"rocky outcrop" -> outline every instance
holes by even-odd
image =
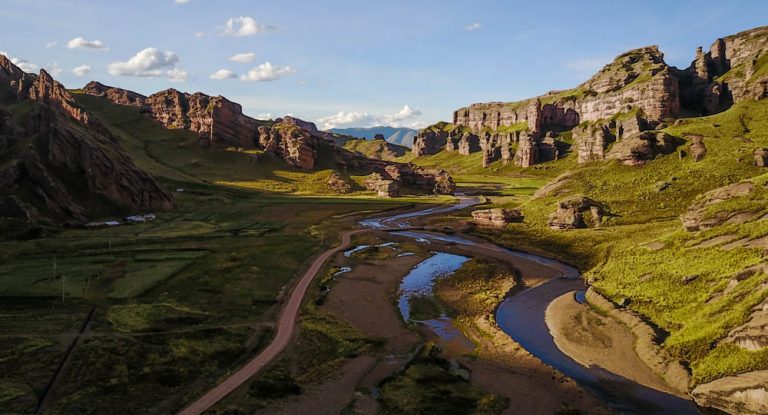
[[[116,104],[139,107],[152,118],[161,123],[164,127],[172,129],[187,129],[200,135],[202,145],[246,148],[255,146],[257,128],[265,123],[244,115],[241,106],[220,96],[213,97],[202,93],[187,94],[174,89],[168,89],[145,97],[134,92],[108,86],[95,82],[91,82],[84,87],[83,92],[90,95],[105,97]],[[307,122],[307,128],[314,125]]]
[[[619,56],[584,83],[570,90],[550,92],[541,96],[517,102],[478,103],[456,110],[453,115],[454,130],[468,130],[475,134],[496,133],[520,124],[527,125],[528,135],[520,138],[521,144],[514,158],[520,166],[528,166],[554,159],[550,151],[559,147],[553,142],[544,143],[548,133],[568,130],[582,124],[573,134],[580,163],[604,159],[607,146],[612,141],[623,142],[625,138],[642,137],[623,145],[624,155],[617,151],[617,156],[628,164],[639,164],[659,154],[666,154],[666,143],[649,141],[647,137],[638,136],[644,131],[657,128],[668,119],[678,117],[684,109],[686,113],[709,114],[727,109],[732,103],[750,99],[762,99],[768,96],[768,61],[764,58],[768,50],[768,27],[762,27],[717,40],[706,54],[700,48],[690,68],[682,70],[667,65],[657,46],[650,46],[633,50]],[[446,148],[449,152],[458,147],[460,154],[468,154],[474,151],[463,149],[460,138],[456,136],[456,146],[450,140]],[[501,145],[499,149],[501,160],[508,161],[513,158],[508,146]],[[697,143],[694,147],[694,160],[704,155]],[[487,166],[494,155],[484,153],[483,164]],[[631,155],[632,151],[639,151],[638,157]]]
[[[116,104],[144,108],[146,104],[146,97],[140,94],[124,89],[107,86],[93,80],[84,86],[83,93],[90,95],[104,97]]]
[[[703,160],[707,153],[707,148],[704,142],[704,137],[697,135],[687,137],[692,141],[689,149],[691,157],[697,162]]]
[[[768,370],[760,370],[724,377],[708,383],[699,385],[692,390],[691,395],[699,406],[716,408],[730,414],[753,415],[763,415],[768,413]]]
[[[257,129],[257,142],[266,151],[278,155],[290,164],[296,167],[306,170],[311,170],[316,166],[317,151],[321,146],[326,145],[336,147],[332,143],[319,136],[315,135],[291,122],[285,124],[281,119],[277,119],[272,126],[262,126]]]
[[[754,151],[754,165],[758,167],[768,167],[768,148],[759,148]]]
[[[768,298],[753,308],[747,322],[731,330],[724,341],[730,343],[734,344],[746,350],[757,351],[768,348]],[[745,279],[761,272],[765,273],[768,267],[765,263],[746,271],[748,275],[737,275]],[[763,289],[768,288],[768,283],[763,283]]]
[[[333,191],[337,193],[343,194],[352,193],[353,187],[351,183],[336,171],[332,171],[327,181],[328,188]]]
[[[734,103],[750,100],[762,99],[768,97],[768,74],[765,70],[768,63],[765,59],[765,54],[768,50],[768,27],[763,26],[717,40],[712,44],[708,52],[704,53],[701,48],[697,49],[695,60],[688,69],[677,72],[684,89],[681,98],[683,106],[704,114],[710,114],[724,110]]]
[[[397,181],[389,179],[385,179],[380,173],[373,173],[364,179],[364,185],[366,189],[376,192],[378,197],[396,197],[400,195],[399,185]]]
[[[577,127],[572,130],[572,135],[576,150],[578,163],[581,164],[593,161],[605,160],[605,151],[608,146],[614,139],[607,125],[587,123]]]
[[[443,170],[432,168],[423,168],[411,164],[393,163],[384,166],[380,171],[384,178],[398,182],[401,186],[429,191],[435,194],[453,194],[455,191],[455,183],[449,174]]]
[[[0,168],[0,186],[3,190],[2,215],[16,217],[30,222],[47,221],[57,222],[66,221],[80,222],[96,214],[112,211],[159,210],[169,209],[172,205],[172,198],[153,177],[138,169],[109,131],[78,105],[68,91],[43,70],[38,76],[23,73],[4,57],[0,55],[0,78],[15,85],[13,102],[28,101],[29,111],[15,117],[5,117],[3,130],[13,135],[0,149],[3,158],[14,160]]]
[[[619,142],[617,142],[606,156],[606,159],[616,159],[626,165],[640,165],[661,155],[672,154],[680,143],[679,139],[666,133],[658,131],[646,131],[626,138]]]
[[[413,141],[412,152],[414,156],[419,156],[435,154],[446,146],[446,142],[448,135],[448,133],[442,130],[425,129],[425,130],[420,131],[418,135],[414,137]]]
[[[502,228],[511,223],[522,222],[523,216],[520,210],[512,209],[493,208],[489,209],[476,210],[471,213],[475,224],[485,226],[497,227]]]
[[[759,212],[745,212],[730,209],[726,210],[712,212],[712,207],[717,204],[736,198],[748,196],[755,190],[755,184],[749,181],[745,181],[726,186],[709,191],[698,197],[681,217],[682,226],[685,230],[690,232],[710,229],[716,226],[727,223],[743,223],[753,219],[757,218],[762,214]]]
[[[480,151],[479,139],[477,135],[470,133],[465,133],[461,135],[458,141],[458,150],[459,154],[464,155],[469,155],[476,152]]]
[[[578,228],[595,227],[600,227],[607,212],[603,205],[585,196],[574,196],[558,202],[556,211],[548,216],[547,223],[550,228],[557,230],[566,230]]]

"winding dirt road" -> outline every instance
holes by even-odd
[[[353,235],[367,231],[367,229],[341,232],[341,245],[324,252],[316,258],[302,276],[295,287],[289,299],[283,308],[277,322],[277,334],[269,345],[254,358],[200,398],[179,412],[180,415],[197,415],[203,413],[240,386],[262,369],[282,352],[289,344],[295,331],[296,322],[302,301],[313,279],[322,268],[325,262],[334,254],[349,247]]]

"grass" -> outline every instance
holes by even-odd
[[[380,401],[383,414],[426,414],[430,413],[449,414],[499,414],[506,406],[505,400],[499,396],[485,393],[467,381],[462,374],[463,369],[454,363],[449,362],[439,357],[439,349],[427,344],[409,364],[403,372],[384,381],[380,389]]]
[[[732,277],[745,268],[766,260],[761,249],[737,248],[725,251],[716,246],[706,248],[696,247],[697,243],[722,235],[751,239],[768,235],[768,226],[764,221],[720,226],[708,231],[693,233],[683,232],[679,218],[699,195],[709,190],[744,180],[753,180],[759,189],[751,195],[711,206],[708,215],[722,211],[765,212],[764,170],[753,166],[751,154],[754,148],[768,146],[768,101],[739,103],[728,111],[713,116],[684,120],[664,131],[681,138],[695,133],[703,136],[709,152],[702,162],[668,155],[634,168],[610,161],[590,163],[576,167],[568,164],[570,156],[555,162],[549,171],[568,171],[568,175],[558,179],[560,191],[515,204],[523,210],[526,223],[509,225],[505,231],[481,230],[477,232],[507,246],[557,257],[582,268],[585,277],[601,292],[616,301],[627,299],[630,308],[643,314],[662,331],[663,346],[689,366],[695,382],[699,383],[748,370],[768,368],[768,360],[760,353],[725,353],[733,350],[714,345],[734,327],[745,322],[752,307],[768,296],[768,290],[761,288],[768,278],[765,274],[757,274],[743,281],[726,293],[725,288]],[[612,214],[601,229],[584,229],[565,232],[550,230],[546,225],[546,216],[555,209],[556,202],[574,194],[586,195],[606,205]],[[648,249],[650,243],[662,244],[660,249]],[[683,282],[692,275],[699,276],[692,282]]]
[[[166,130],[133,108],[112,105],[102,98],[76,94],[76,100],[109,128],[139,167],[158,177],[164,186],[185,191],[173,193],[177,208],[148,223],[101,229],[50,229],[46,239],[0,240],[0,329],[4,335],[0,340],[0,368],[4,375],[0,393],[18,413],[31,412],[60,361],[72,335],[78,331],[91,308],[97,309],[86,340],[80,342],[62,379],[50,413],[105,413],[117,408],[131,413],[174,412],[257,352],[273,334],[269,326],[280,304],[279,293],[290,286],[297,271],[318,251],[338,242],[338,231],[349,227],[355,212],[373,212],[420,203],[437,203],[453,200],[449,197],[407,197],[385,201],[362,191],[340,199],[328,193],[325,183],[333,160],[321,150],[319,172],[302,172],[269,155],[254,163],[249,151],[203,150],[194,135],[181,130]],[[302,320],[305,356],[327,344],[328,358],[306,363],[304,376],[324,376],[341,358],[370,343],[322,315]]]

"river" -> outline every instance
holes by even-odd
[[[585,288],[578,270],[561,262],[549,258],[511,250],[488,243],[482,243],[453,235],[408,229],[411,225],[408,219],[465,209],[481,202],[478,198],[457,195],[460,201],[453,205],[436,207],[390,216],[366,219],[360,223],[365,227],[382,230],[394,230],[394,235],[422,241],[430,241],[473,246],[502,253],[513,262],[529,261],[556,270],[559,276],[539,285],[508,296],[497,309],[496,320],[501,330],[542,361],[568,376],[605,401],[612,409],[625,414],[700,414],[699,408],[691,401],[647,387],[596,366],[583,366],[564,353],[557,347],[545,321],[545,312],[549,304],[555,299],[570,292],[575,293]],[[440,253],[438,245],[432,249]]]

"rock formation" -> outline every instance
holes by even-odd
[[[716,408],[731,414],[750,415],[763,415],[768,413],[768,370],[759,370],[721,378],[706,384],[699,385],[690,393],[699,406]]]
[[[757,351],[763,350],[768,348],[768,298],[764,301],[752,308],[748,321],[730,331],[727,338],[723,341],[734,344],[746,350]],[[741,272],[738,277],[744,279],[751,278],[757,274],[766,272],[768,267],[765,263]]]
[[[748,196],[755,190],[755,184],[751,182],[745,181],[726,186],[709,191],[699,196],[681,217],[682,226],[687,232],[695,231],[706,230],[725,223],[743,223],[757,218],[762,214],[759,212],[745,212],[731,209],[712,212],[712,207],[717,204],[736,198]]]
[[[327,181],[328,188],[333,191],[337,193],[344,194],[352,192],[353,188],[352,184],[346,179],[336,171],[332,171]]]
[[[399,186],[397,181],[389,179],[385,179],[380,173],[373,173],[364,179],[364,185],[368,190],[375,191],[379,197],[394,197],[399,196]]]
[[[0,216],[16,217],[31,222],[54,221],[83,221],[101,210],[164,210],[172,207],[172,198],[155,179],[137,168],[108,130],[77,104],[68,91],[43,70],[37,76],[22,72],[4,56],[0,56],[0,81],[12,85],[12,95],[3,97],[0,106],[9,102],[23,102],[30,110],[16,118],[3,111],[2,129],[6,137],[0,147],[4,158],[12,160],[0,169],[0,187],[5,192],[0,204]]]
[[[660,155],[669,154],[673,153],[680,142],[678,139],[666,133],[657,131],[646,131],[624,139],[616,143],[606,156],[606,159],[616,159],[627,165],[640,165]]]
[[[523,220],[522,212],[516,209],[511,209],[494,208],[490,209],[475,210],[471,213],[475,224],[483,226],[489,226],[502,228],[511,223],[520,222]]]
[[[577,127],[572,130],[572,135],[577,154],[578,163],[581,164],[593,161],[605,160],[605,150],[613,140],[613,138],[608,127],[601,124],[593,124],[587,123]]]
[[[116,104],[132,106],[143,108],[145,107],[147,97],[137,93],[128,90],[106,86],[98,82],[92,81],[85,85],[83,89],[83,93],[90,95],[105,97]]]
[[[691,140],[690,153],[694,161],[698,162],[699,161],[703,160],[706,155],[707,151],[706,145],[704,143],[704,137],[697,135],[687,137]]]
[[[548,220],[548,226],[553,229],[560,230],[564,230],[588,227],[600,227],[607,212],[602,205],[587,197],[581,196],[575,196],[558,202],[556,211],[549,215]]]
[[[754,165],[758,167],[768,167],[768,148],[759,148],[754,151]]]
[[[431,155],[436,153],[445,147],[448,133],[442,130],[437,131],[430,129],[427,129],[420,131],[419,135],[415,136],[413,141],[412,152],[415,156]]]
[[[573,137],[579,163],[606,159],[605,151],[611,142],[621,143],[627,138],[636,138],[623,146],[626,151],[638,150],[642,153],[637,157],[625,154],[623,161],[629,164],[638,164],[659,154],[667,154],[665,143],[654,143],[638,135],[642,132],[655,129],[668,119],[678,117],[683,110],[687,113],[710,114],[724,110],[735,102],[768,97],[768,63],[764,57],[768,50],[768,27],[761,27],[717,40],[706,54],[700,47],[691,66],[682,70],[667,65],[657,46],[651,46],[632,50],[619,56],[588,80],[575,88],[563,91],[553,91],[541,96],[517,102],[478,103],[456,110],[453,115],[453,130],[482,136],[489,131],[498,138],[492,148],[484,149],[483,165],[487,165],[496,155],[506,162],[512,159],[519,165],[526,167],[558,158],[557,135],[547,135],[573,129]],[[466,135],[449,137],[447,145],[438,136],[434,127],[429,127],[430,134],[422,132],[417,139],[420,149],[414,149],[414,155],[431,154],[444,148],[448,151],[458,148],[460,154],[465,155],[481,150],[469,148]],[[526,132],[515,139],[500,137],[510,129]],[[694,144],[694,160],[704,156],[703,145]],[[512,155],[512,145],[517,144],[517,154]]]

